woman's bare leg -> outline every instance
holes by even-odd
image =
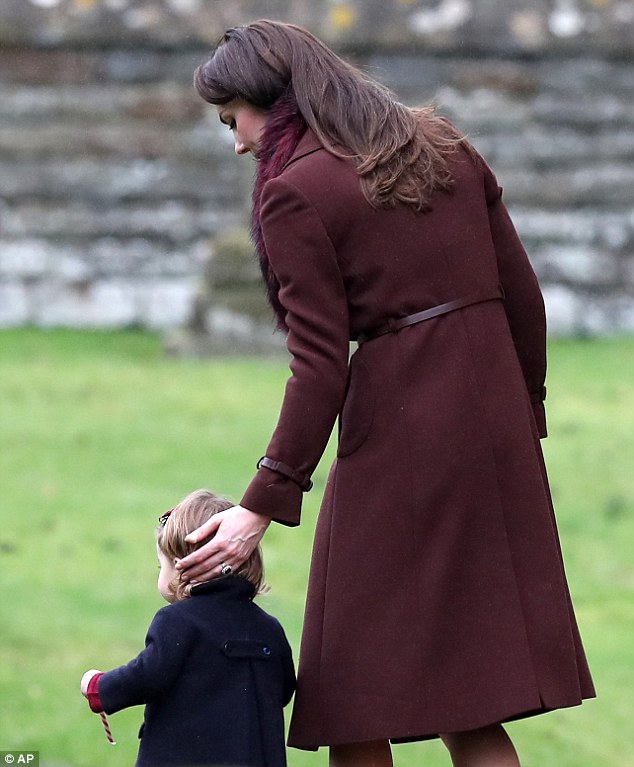
[[[391,752],[389,741],[385,740],[335,746],[330,747],[330,767],[393,767]]]
[[[520,767],[520,762],[512,742],[501,725],[497,724],[477,730],[441,735],[441,739],[449,750],[454,767]]]

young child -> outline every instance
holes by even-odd
[[[157,588],[170,605],[159,610],[148,629],[145,649],[130,663],[105,673],[93,669],[84,674],[80,687],[94,712],[113,713],[129,706],[146,704],[136,767],[227,765],[234,767],[282,767],[286,765],[283,708],[291,699],[296,682],[290,646],[279,623],[251,601],[263,588],[263,567],[259,546],[235,574],[225,565],[222,577],[191,586],[180,582],[174,563],[198,547],[185,541],[185,536],[217,513],[234,505],[206,490],[197,490],[160,518],[157,533],[157,550],[160,568]]]

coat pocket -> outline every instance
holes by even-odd
[[[347,456],[359,449],[369,436],[374,417],[375,397],[368,367],[360,360],[353,357],[351,361],[347,392],[339,418],[339,439],[337,453],[339,457]]]

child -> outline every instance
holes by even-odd
[[[160,518],[157,533],[157,550],[160,568],[157,588],[170,605],[158,611],[148,630],[145,649],[129,664],[105,673],[93,669],[84,674],[80,687],[94,712],[113,713],[129,706],[146,704],[136,767],[227,765],[234,767],[282,767],[286,765],[283,708],[292,696],[296,682],[290,647],[280,624],[251,601],[262,590],[263,568],[259,546],[235,574],[225,565],[225,576],[195,585],[181,583],[174,564],[198,546],[185,542],[185,536],[218,512],[231,507],[231,503],[207,491],[197,490]]]

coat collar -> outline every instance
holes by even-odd
[[[283,166],[282,170],[284,170],[293,163],[305,156],[311,154],[324,148],[315,133],[308,127],[305,133],[304,133],[291,157],[287,160]]]
[[[191,597],[211,594],[220,595],[233,598],[241,598],[252,599],[255,595],[255,587],[251,582],[240,576],[235,576],[231,575],[229,576],[216,578],[206,582],[194,586],[191,590]]]

